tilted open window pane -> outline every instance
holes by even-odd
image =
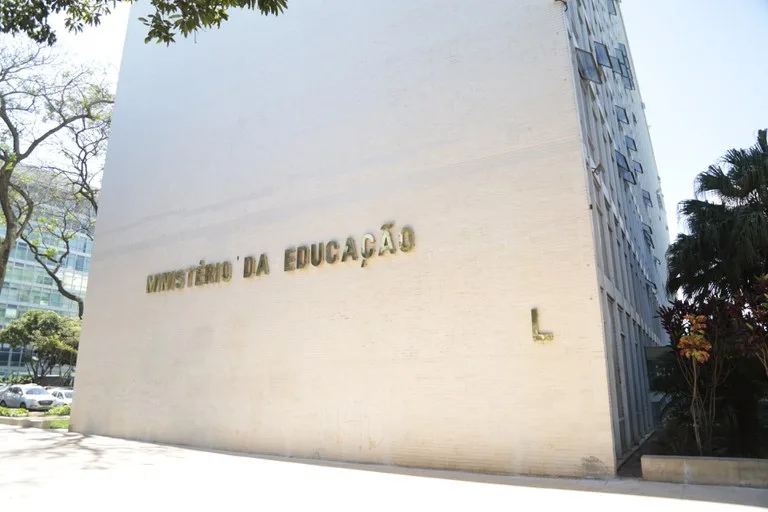
[[[626,63],[627,61],[628,63],[628,54],[626,45],[622,44],[623,43],[618,43],[618,48],[619,52],[623,57]]]
[[[576,53],[579,71],[582,78],[601,84],[602,83],[602,79],[593,56],[590,52],[577,48]]]
[[[617,8],[616,10],[615,0],[606,0],[608,5],[608,9],[609,13],[613,15],[617,15]]]
[[[636,161],[634,161],[632,162],[633,166],[633,169],[635,173],[641,174],[644,172],[641,163]]]
[[[628,149],[633,151],[637,151],[637,146],[635,141],[632,137],[626,136],[625,137],[626,145]]]
[[[625,124],[629,124],[629,119],[626,111],[623,107],[616,106],[616,113],[618,121],[623,123]]]
[[[599,65],[610,68],[612,67],[610,55],[607,46],[598,42],[594,42],[596,58]]]
[[[646,231],[644,231],[644,238],[646,242],[651,248],[655,248],[655,244],[654,244],[652,235]]]
[[[648,234],[651,235],[653,234],[653,230],[651,226],[648,224],[644,222],[641,223],[643,231]]]
[[[620,170],[621,177],[622,177],[624,181],[632,185],[636,185],[637,183],[635,176],[631,171]]]
[[[619,61],[619,70],[622,77],[629,77],[629,70],[627,65],[623,62]]]
[[[613,71],[617,74],[621,74],[621,70],[620,68],[621,64],[621,60],[618,58],[614,56],[610,56],[610,58],[612,66]]]
[[[617,164],[619,169],[619,173],[623,179],[627,182],[631,184],[636,184],[636,180],[635,176],[629,168],[628,161],[626,157],[622,153],[617,150],[615,152]]]
[[[623,76],[622,78],[623,82],[624,88],[628,90],[634,90],[635,88],[634,82],[631,78]]]
[[[622,153],[616,149],[615,153],[617,164],[620,170],[623,170],[630,171],[629,165],[626,156]]]
[[[653,207],[653,204],[650,192],[643,189],[642,194],[643,200],[646,206],[651,207]]]

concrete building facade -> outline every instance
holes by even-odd
[[[166,47],[143,44],[143,27],[134,19],[129,27],[120,77],[80,352],[72,426],[79,432],[231,450],[407,466],[548,475],[611,476],[625,453],[652,427],[643,348],[660,342],[661,332],[652,312],[664,299],[666,231],[657,172],[620,13],[609,0],[556,2],[547,0],[487,1],[480,7],[456,0],[417,0],[406,4],[349,1],[294,3],[279,19],[237,11],[221,29]],[[605,44],[609,61],[598,62],[596,43]]]

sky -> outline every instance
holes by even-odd
[[[623,0],[621,4],[639,88],[645,104],[657,164],[662,180],[671,237],[681,230],[676,206],[681,200],[692,197],[695,175],[716,162],[728,149],[748,147],[755,143],[757,130],[768,127],[768,53],[768,0]],[[73,59],[106,67],[113,79],[117,78],[129,11],[127,6],[121,5],[97,27],[74,36],[59,29],[59,47]]]
[[[621,4],[639,88],[645,104],[657,164],[662,181],[671,236],[680,231],[676,208],[679,201],[693,196],[693,185],[696,174],[717,162],[728,149],[749,147],[756,142],[757,130],[768,126],[768,0],[624,0]]]

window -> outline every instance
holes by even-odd
[[[617,49],[624,59],[624,61],[628,63],[628,56],[627,47],[623,44],[622,43],[618,43],[618,47]]]
[[[627,66],[624,62],[619,61],[619,71],[621,76],[624,77],[629,77],[629,70]]]
[[[622,78],[623,84],[625,89],[630,90],[634,90],[635,88],[634,82],[633,82],[632,78],[624,76]]]
[[[590,52],[577,48],[576,49],[576,53],[578,64],[579,72],[582,78],[599,84],[603,82],[593,56]]]
[[[662,193],[659,191],[658,190],[656,194],[657,196],[657,205],[658,203],[660,209],[663,210],[664,210],[664,202]]]
[[[618,121],[623,123],[625,124],[629,124],[629,119],[626,111],[623,107],[616,106],[616,113]]]
[[[621,74],[621,70],[620,69],[621,65],[621,61],[616,57],[612,56],[610,56],[610,58],[612,66],[611,66],[615,74]]]
[[[641,224],[644,232],[650,235],[654,234],[653,233],[652,227],[648,224],[643,222]]]
[[[596,59],[598,64],[602,66],[610,68],[612,67],[611,60],[608,50],[607,46],[598,42],[594,42]]]
[[[644,172],[643,169],[642,164],[638,162],[633,160],[632,165],[633,163],[633,168],[634,172],[638,174],[642,174]]]
[[[635,141],[632,137],[626,136],[625,137],[626,145],[628,149],[628,150],[637,151],[637,146]]]
[[[617,8],[616,10],[615,0],[606,0],[608,5],[608,9],[609,13],[613,15],[617,15]]]
[[[644,231],[644,238],[646,243],[650,248],[654,249],[655,245],[653,241],[652,235],[646,231]]]
[[[650,192],[643,190],[642,193],[643,200],[646,206],[651,207],[653,207],[653,204]]]
[[[619,169],[619,173],[624,180],[629,183],[634,185],[636,182],[635,176],[629,168],[628,161],[626,157],[622,153],[617,150],[615,153],[617,164]]]

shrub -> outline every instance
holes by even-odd
[[[24,409],[15,409],[0,407],[0,417],[25,417],[29,415],[28,411]]]
[[[56,407],[52,408],[44,413],[45,416],[69,416],[71,412],[71,405],[63,405],[65,406]]]
[[[8,384],[9,385],[28,384],[33,382],[32,376],[21,376],[17,374],[12,374],[6,376],[0,377],[0,383]]]

